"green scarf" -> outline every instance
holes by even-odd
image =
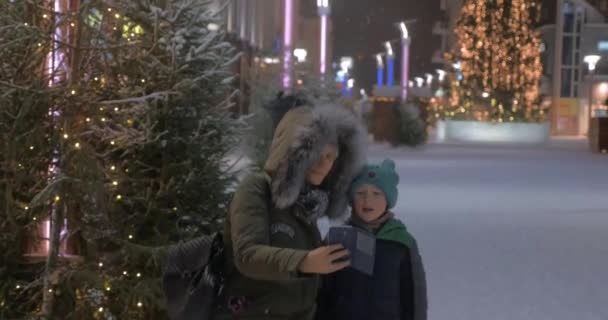
[[[404,245],[411,249],[415,241],[414,237],[407,231],[407,227],[399,220],[395,218],[395,215],[391,212],[387,212],[376,220],[370,222],[366,222],[353,213],[349,224],[371,232],[375,234],[377,239],[379,239],[396,242]]]

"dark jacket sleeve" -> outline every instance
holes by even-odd
[[[404,314],[409,316],[402,319],[422,320],[426,320],[428,307],[427,294],[426,276],[421,256],[416,241],[414,240],[408,251],[408,263],[406,262],[402,267],[401,284],[402,282],[402,309]]]
[[[261,176],[252,175],[243,181],[236,192],[231,205],[230,214],[230,221],[231,225],[230,234],[233,243],[234,261],[237,269],[243,274],[253,279],[264,280],[272,280],[276,281],[293,279],[299,277],[298,267],[309,251],[270,246],[269,195],[267,181]]]
[[[412,266],[410,254],[411,254],[409,249],[404,249],[405,252],[401,263],[400,272],[400,300],[401,316],[401,320],[414,320],[415,306],[414,285],[414,281],[412,273]]]

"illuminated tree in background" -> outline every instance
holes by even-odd
[[[515,121],[542,121],[545,113],[539,106],[539,88],[542,71],[539,34],[533,29],[534,22],[538,20],[541,6],[537,0],[466,0],[456,27],[457,43],[453,52],[447,55],[449,62],[459,64],[461,74],[460,81],[453,79],[446,114],[448,118],[502,122]]]

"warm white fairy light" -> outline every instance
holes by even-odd
[[[87,121],[85,122],[90,122],[91,120],[91,119],[87,117],[85,120]]]
[[[68,139],[69,138],[68,134],[64,134],[63,137],[64,139]]]
[[[112,183],[115,187],[116,185],[117,187],[118,183],[117,181],[113,181]]]
[[[103,265],[103,262],[99,262],[98,266],[101,267],[103,267],[104,263]]]
[[[123,271],[123,275],[126,275],[124,276],[128,275],[128,272],[127,271]]]
[[[138,301],[137,306],[141,308],[143,306],[142,302],[139,302]]]
[[[76,94],[76,90],[71,90],[71,94],[74,95]]]
[[[34,146],[30,146],[30,150],[34,150]]]
[[[80,143],[76,142],[78,143],[75,143],[74,147],[75,145],[75,148],[79,149],[80,147]]]
[[[111,145],[115,145],[115,141],[113,139],[110,143]]]
[[[141,273],[137,273],[136,276],[136,277],[140,278],[138,277],[141,277]]]
[[[57,195],[56,197],[55,195],[55,201],[60,201],[61,199],[61,197]]]
[[[122,195],[117,195],[116,198],[117,200],[121,200],[122,199]]]
[[[110,170],[111,169],[113,171],[117,168],[115,166],[111,166]]]
[[[130,239],[133,239],[133,235],[128,235],[129,240]]]

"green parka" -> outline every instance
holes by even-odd
[[[316,300],[320,283],[319,276],[302,274],[297,269],[309,251],[322,245],[317,225],[307,219],[303,208],[295,204],[305,181],[306,172],[319,157],[322,149],[328,143],[338,144],[338,158],[321,187],[329,192],[329,203],[326,215],[333,219],[343,217],[347,212],[347,187],[364,162],[363,154],[364,133],[356,119],[350,114],[334,106],[299,107],[287,112],[276,129],[264,172],[251,174],[242,181],[233,198],[225,228],[225,244],[228,257],[228,278],[214,319],[284,319],[303,320],[314,319]]]

